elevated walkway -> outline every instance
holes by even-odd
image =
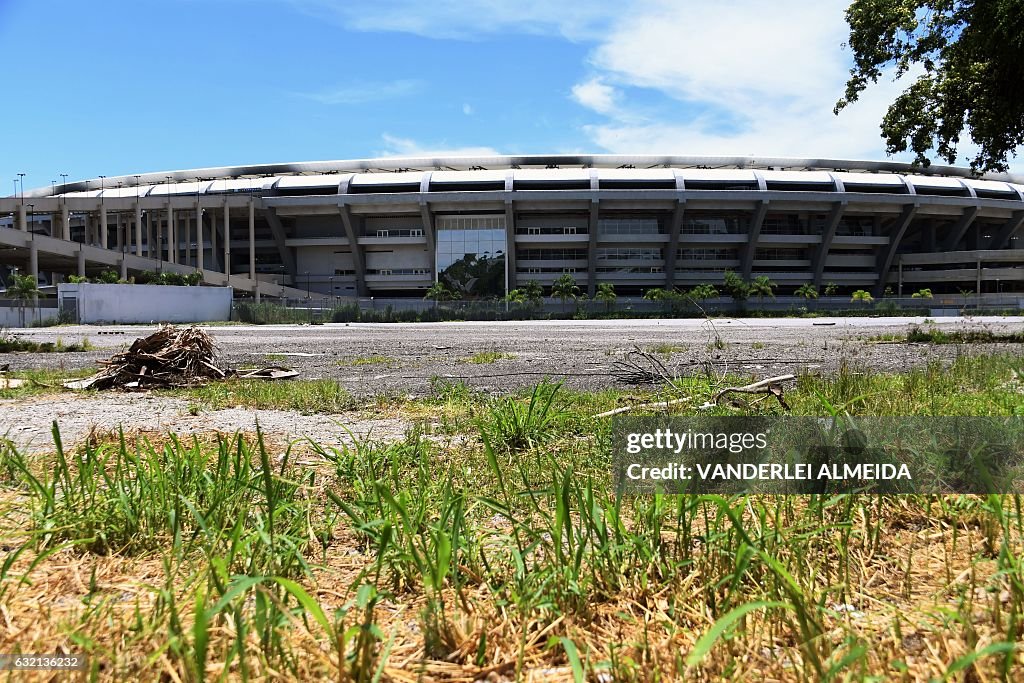
[[[186,275],[199,271],[195,267],[137,255],[6,227],[0,227],[0,263],[17,266],[27,273],[44,271],[68,274],[95,275],[103,270],[116,269],[122,279],[145,272],[171,272]],[[228,275],[214,270],[202,269],[202,282],[208,285],[233,287],[238,292],[258,293],[262,296],[299,298],[306,296],[306,291],[236,274]]]

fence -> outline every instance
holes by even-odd
[[[893,315],[937,317],[964,314],[1018,314],[1024,307],[1024,301],[1017,295],[945,295],[929,299],[906,297],[886,297],[867,302],[852,302],[848,296],[807,299],[793,296],[735,301],[727,297],[718,297],[697,302],[681,299],[654,301],[636,297],[620,297],[612,303],[584,299],[564,301],[548,298],[539,304],[513,303],[497,300],[451,301],[436,302],[422,299],[317,297],[306,299],[277,299],[257,304],[236,301],[233,319],[251,323],[394,322],[423,322],[453,320],[520,320],[557,318],[646,317],[701,317],[705,315],[793,316],[804,315],[884,316]]]
[[[39,298],[36,302],[7,299],[0,299],[0,328],[9,328],[39,326],[58,319],[57,299]]]

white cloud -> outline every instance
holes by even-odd
[[[351,30],[404,32],[437,39],[477,40],[484,36],[506,32],[564,36],[572,40],[585,40],[603,31],[608,22],[623,13],[628,13],[631,3],[606,0],[592,0],[586,3],[560,3],[547,0],[521,0],[514,2],[503,0],[382,0],[372,3],[358,3],[345,0],[291,0],[292,4],[301,10],[323,19],[335,21]]]
[[[469,116],[474,115],[474,110],[472,106],[468,103],[463,103],[462,108],[464,115]]]
[[[593,78],[585,82],[574,85],[572,89],[572,97],[580,104],[602,114],[612,114],[616,109],[618,94],[615,88],[604,83],[598,78]]]
[[[770,4],[755,0],[739,0],[728,3],[674,2],[663,0],[644,4],[626,15],[599,40],[588,61],[598,74],[572,88],[575,101],[605,116],[604,121],[583,126],[592,143],[612,153],[668,153],[706,155],[786,156],[816,158],[881,159],[886,157],[879,126],[889,104],[919,72],[914,70],[897,83],[886,77],[863,93],[860,100],[837,116],[831,112],[843,91],[850,66],[850,53],[840,47],[849,35],[843,12],[849,0],[778,0]],[[637,101],[645,88],[674,100],[677,115],[653,114]],[[960,149],[964,165],[972,148],[966,135]],[[912,161],[912,154],[902,154],[899,160]]]
[[[423,81],[405,79],[388,82],[368,83],[357,83],[327,87],[320,90],[309,92],[294,93],[295,96],[327,105],[360,104],[409,96],[415,94],[423,89],[425,84]]]
[[[502,154],[493,148],[484,146],[450,146],[444,142],[428,144],[423,144],[412,139],[399,137],[385,133],[381,136],[386,148],[373,153],[377,157],[422,157],[445,156],[496,156]]]

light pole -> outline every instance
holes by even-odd
[[[58,174],[62,177],[62,194],[64,198],[64,202],[66,205],[66,189],[68,173],[65,173]]]
[[[20,181],[21,187],[21,203],[24,204],[24,181],[25,173],[18,173]]]

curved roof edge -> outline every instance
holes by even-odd
[[[507,169],[520,167],[545,168],[685,168],[808,171],[816,170],[879,173],[899,173],[994,180],[1024,184],[1024,175],[1004,173],[978,175],[964,167],[931,165],[924,167],[902,162],[815,158],[657,155],[601,155],[556,154],[551,155],[432,156],[371,158],[367,159],[278,163],[228,166],[122,175],[74,181],[58,185],[60,194],[116,187],[119,183],[127,187],[165,183],[232,178],[344,173],[449,170]],[[50,196],[53,192],[51,186],[24,191],[26,197]]]

